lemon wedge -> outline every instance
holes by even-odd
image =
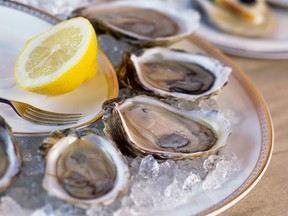
[[[97,72],[97,67],[98,63],[96,59],[97,49],[97,41],[96,34],[92,26],[88,20],[82,17],[78,17],[65,21],[61,22],[42,33],[36,36],[28,41],[18,57],[14,69],[14,76],[19,87],[25,90],[40,94],[51,95],[57,95],[69,92],[80,86],[83,82],[92,78]]]

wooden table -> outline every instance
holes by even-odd
[[[250,193],[239,202],[220,215],[224,216],[237,215],[258,216],[269,215],[273,216],[284,215],[288,215],[288,138],[288,60],[260,60],[228,56],[233,60],[245,71],[261,92],[270,110],[274,126],[275,138],[273,154],[270,164],[266,172],[260,181]]]

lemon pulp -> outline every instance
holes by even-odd
[[[73,90],[79,86],[85,81],[92,78],[97,72],[97,62],[96,58],[97,50],[97,41],[95,32],[91,24],[87,19],[79,17],[64,21],[56,25],[44,32],[29,40],[20,54],[16,62],[14,69],[14,75],[18,86],[25,90],[37,93],[49,95],[56,95],[66,93]]]

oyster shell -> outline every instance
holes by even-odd
[[[198,13],[190,9],[177,9],[164,2],[158,1],[141,1],[118,1],[101,4],[90,5],[86,7],[78,9],[72,13],[71,17],[78,16],[82,16],[89,19],[96,29],[96,31],[108,31],[118,38],[125,40],[133,44],[144,46],[167,45],[177,41],[193,33],[199,25],[199,20],[200,18]]]
[[[111,137],[122,151],[133,156],[142,156],[150,154],[159,159],[172,159],[176,160],[183,159],[188,159],[206,156],[217,152],[224,146],[231,130],[230,124],[220,112],[215,110],[205,111],[187,111],[179,110],[154,98],[146,96],[138,96],[126,99],[120,102],[116,100],[108,102],[104,107],[106,114],[104,115],[105,135]]]
[[[126,192],[130,177],[128,166],[120,153],[109,140],[98,135],[91,130],[86,130],[81,135],[79,131],[69,129],[63,132],[54,132],[49,138],[44,141],[44,147],[53,144],[52,148],[48,152],[46,158],[46,163],[45,176],[43,182],[43,186],[49,194],[65,201],[80,207],[87,207],[93,205],[109,204],[117,197]]]
[[[204,11],[207,16],[209,20],[214,26],[223,31],[226,32],[243,36],[256,37],[266,37],[271,35],[274,31],[276,24],[274,16],[264,0],[247,1],[231,0],[218,0],[214,1],[208,0],[196,0],[196,1]]]
[[[10,127],[0,115],[0,192],[3,192],[12,182],[16,176],[20,171],[22,164],[22,156],[17,142],[13,135],[12,131]]]
[[[183,51],[157,47],[152,49],[139,50],[133,53],[126,53],[123,58],[123,63],[118,73],[119,81],[133,88],[140,88],[148,91],[158,96],[178,98],[193,101],[201,99],[205,99],[220,92],[223,87],[228,81],[229,75],[231,72],[231,68],[225,66],[217,60],[203,55],[187,53]]]

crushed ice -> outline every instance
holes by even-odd
[[[138,157],[134,158],[127,157],[132,177],[130,187],[127,193],[124,197],[118,199],[111,204],[107,206],[92,207],[85,210],[73,207],[55,198],[48,196],[41,186],[43,175],[43,162],[41,162],[36,152],[37,147],[30,149],[32,154],[24,153],[24,166],[22,174],[18,178],[13,186],[6,191],[6,196],[1,196],[0,209],[0,215],[24,215],[41,216],[68,215],[106,216],[113,215],[117,216],[132,215],[153,214],[154,211],[165,210],[187,203],[194,196],[200,192],[213,190],[224,184],[234,174],[240,170],[240,164],[236,155],[232,152],[221,153],[218,155],[212,155],[206,158],[200,159],[173,161],[174,160],[159,161],[155,160],[153,156],[149,155],[143,158]]]
[[[231,152],[227,154],[212,155],[204,159],[200,159],[177,161],[167,160],[163,162],[160,162],[154,159],[150,154],[142,159],[138,157],[134,159],[128,158],[131,169],[132,178],[130,188],[127,194],[115,202],[120,202],[120,205],[111,204],[112,205],[91,208],[86,211],[86,215],[113,215],[117,216],[132,215],[142,215],[153,214],[154,211],[165,210],[189,202],[193,196],[202,191],[213,190],[219,187],[227,181],[229,176],[231,176],[240,170],[240,164],[238,159],[235,154]]]

